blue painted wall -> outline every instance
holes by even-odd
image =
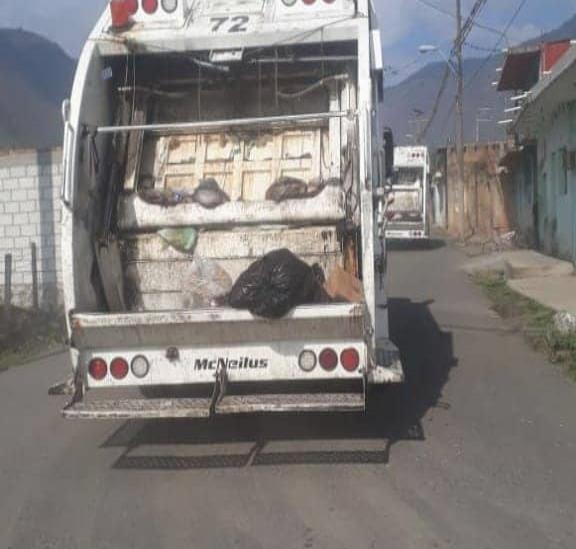
[[[538,175],[537,179],[538,213],[538,239],[540,249],[548,254],[576,262],[576,166],[570,162],[571,153],[576,153],[576,101],[562,106],[540,129],[538,143]]]

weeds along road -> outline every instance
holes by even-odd
[[[0,549],[56,548],[60,549],[257,548],[376,548],[539,549],[576,547],[576,425],[576,387],[493,314],[481,293],[459,272],[460,252],[440,246],[432,250],[395,250],[390,257],[393,337],[402,348],[409,382],[402,390],[388,391],[367,416],[248,417],[206,421],[71,423],[60,419],[61,399],[47,397],[47,387],[63,377],[66,370],[64,355],[0,373]]]

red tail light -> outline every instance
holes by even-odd
[[[137,13],[139,6],[138,4],[138,0],[124,0],[125,5],[127,10],[130,15],[133,15]]]
[[[96,358],[90,361],[88,370],[91,377],[96,380],[99,381],[103,380],[106,377],[108,368],[107,363],[103,360],[99,358]]]
[[[110,365],[110,370],[111,374],[115,379],[120,380],[124,379],[128,374],[129,370],[129,366],[126,360],[119,358],[115,358]]]
[[[341,363],[345,370],[349,372],[353,372],[357,370],[359,366],[360,362],[360,358],[359,354],[357,350],[353,348],[348,348],[341,352],[340,359]]]
[[[334,350],[330,348],[326,348],[320,353],[319,358],[319,362],[322,368],[327,371],[333,371],[337,367],[338,363],[338,355]]]
[[[303,0],[304,4],[309,5],[310,5],[314,4],[316,0]]]
[[[158,0],[142,0],[142,8],[146,14],[153,14],[157,11],[158,7]]]
[[[111,0],[110,4],[110,8],[112,20],[112,26],[115,28],[122,28],[127,26],[130,20],[130,14],[128,2],[124,0]]]

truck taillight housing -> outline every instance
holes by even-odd
[[[317,364],[317,359],[316,355],[313,351],[309,350],[305,350],[300,353],[298,361],[299,366],[303,371],[308,373],[313,371]]]
[[[138,0],[124,0],[125,5],[127,10],[130,15],[133,15],[137,13],[139,7]]]
[[[319,362],[322,368],[327,371],[331,371],[335,370],[338,365],[338,355],[334,350],[330,348],[326,348],[320,353],[319,358]]]
[[[139,355],[134,358],[131,363],[131,369],[134,376],[141,379],[147,376],[149,372],[150,368],[149,362],[145,356]]]
[[[349,372],[353,372],[357,370],[360,364],[360,358],[359,354],[357,350],[353,348],[349,348],[342,351],[340,357],[340,361],[344,369]]]
[[[175,12],[178,7],[178,0],[162,0],[161,2],[162,8],[166,13],[171,14]]]
[[[133,2],[128,2],[125,0],[111,0],[110,5],[110,9],[112,21],[112,27],[117,28],[124,28],[129,24],[131,12],[130,11],[130,4]]]
[[[110,365],[110,372],[113,378],[117,380],[123,380],[128,375],[129,371],[129,366],[126,360],[122,358],[115,358]]]
[[[94,380],[101,381],[107,376],[108,369],[107,364],[104,360],[99,358],[95,358],[90,361],[88,369],[89,374]]]
[[[142,8],[144,12],[150,15],[155,13],[157,11],[158,7],[158,0],[142,0]]]

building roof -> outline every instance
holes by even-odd
[[[498,86],[498,91],[529,91],[544,76],[551,71],[572,45],[570,40],[553,41],[534,45],[508,49]]]
[[[541,51],[540,46],[531,46],[533,47],[519,48],[509,50],[506,56],[497,90],[500,91],[523,91],[528,90],[534,86],[538,81],[540,73],[540,67]]]
[[[515,129],[527,138],[534,137],[538,123],[550,116],[561,104],[576,100],[576,43],[572,43],[569,49],[557,63],[552,71],[545,73],[540,80],[530,91],[524,106],[515,123]]]

